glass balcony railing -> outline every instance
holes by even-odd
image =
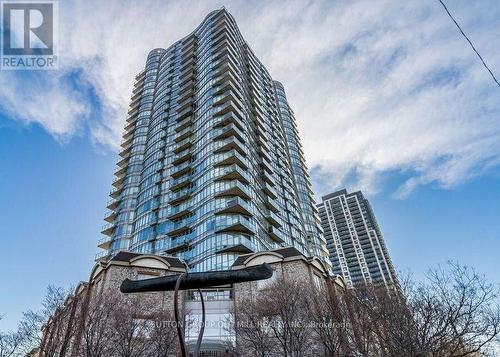
[[[191,116],[188,117],[183,119],[177,122],[177,124],[174,129],[177,132],[179,132],[184,129],[193,124],[193,117]]]
[[[167,235],[171,236],[175,235],[178,235],[184,232],[186,232],[190,230],[190,225],[191,225],[196,221],[196,217],[195,216],[191,216],[189,217],[184,219],[180,221],[173,222],[168,231],[167,230]]]
[[[235,179],[241,181],[246,184],[250,184],[250,174],[246,171],[236,164],[232,164],[234,165],[227,166],[220,169],[214,179],[217,181],[220,180],[233,180]]]
[[[178,143],[182,141],[187,138],[193,134],[193,129],[192,127],[188,127],[176,133],[173,138],[174,142]]]
[[[171,207],[170,211],[169,212],[168,219],[173,220],[177,220],[192,213],[192,209],[191,205],[185,204],[181,204],[176,206]]]
[[[244,130],[244,126],[241,118],[240,118],[235,114],[232,111],[221,116],[214,118],[213,124],[214,128],[221,127],[231,123],[237,126],[240,130]]]
[[[283,243],[284,241],[282,237],[282,234],[280,230],[270,225],[268,225],[266,231],[267,233],[271,239],[278,243]]]
[[[268,212],[267,212],[265,217],[270,224],[278,228],[282,226],[280,217],[275,213],[271,211],[270,211]]]
[[[178,165],[188,160],[192,157],[193,153],[193,150],[189,148],[173,156],[173,162],[171,162],[175,165]]]
[[[248,200],[252,198],[248,187],[239,181],[234,180],[223,183],[225,184],[219,187],[219,191],[215,193],[215,197],[234,196],[238,196]]]
[[[192,173],[188,175],[185,175],[175,179],[171,181],[170,188],[171,190],[175,191],[180,189],[191,184],[193,177]]]
[[[225,205],[220,208],[220,209],[215,213],[219,215],[221,214],[225,214],[229,213],[240,214],[247,216],[251,216],[253,211],[251,205],[241,198],[237,197],[227,201]]]
[[[275,189],[270,185],[268,183],[264,183],[263,191],[269,196],[274,199],[278,198],[277,197],[277,194]]]
[[[234,124],[231,123],[220,129],[216,129],[213,131],[214,139],[215,140],[225,139],[230,137],[233,136],[237,138],[242,142],[244,143],[245,141],[245,136],[241,130]]]
[[[243,216],[239,215],[230,215],[232,216],[216,220],[216,230],[215,228],[216,233],[229,232],[240,232],[250,234],[254,234],[254,228],[249,219]]]
[[[233,149],[227,152],[219,154],[216,155],[215,160],[215,166],[221,166],[226,165],[237,164],[243,168],[248,170],[249,165],[248,160],[244,157],[237,151]]]
[[[172,253],[185,249],[189,247],[191,242],[195,239],[196,236],[195,236],[194,232],[178,237],[174,238],[170,241],[169,248],[165,250],[168,253]]]
[[[106,250],[100,252],[95,255],[95,261],[98,261],[105,258],[109,257],[110,253]]]
[[[188,199],[192,194],[195,188],[189,187],[176,192],[172,193],[169,198],[169,204],[176,204]]]
[[[240,236],[236,239],[233,239],[217,244],[215,248],[217,253],[233,252],[240,253],[251,253],[257,251],[257,247],[248,237],[244,236]]]
[[[108,200],[107,204],[107,208],[111,210],[114,209],[116,209],[119,205],[121,200],[113,198],[109,200]]]
[[[173,167],[171,173],[171,177],[176,178],[186,174],[192,171],[193,171],[193,167],[192,162],[188,161]]]
[[[98,247],[106,250],[110,248],[111,246],[112,241],[113,241],[112,237],[107,236],[102,238],[98,241]]]
[[[108,236],[111,236],[114,230],[115,226],[115,224],[113,223],[107,223],[109,224],[105,224],[102,226],[101,233]]]

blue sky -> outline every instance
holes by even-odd
[[[317,195],[339,188],[362,189],[371,199],[395,266],[421,277],[428,267],[452,259],[473,266],[499,284],[500,219],[500,93],[438,3],[415,1],[401,2],[380,0],[375,7],[371,1],[300,1],[286,2],[235,1],[225,5],[237,20],[244,36],[274,77],[284,83],[290,103],[295,111]],[[220,7],[223,2],[167,2],[155,1],[133,2],[74,2],[60,2],[61,69],[53,72],[0,72],[0,235],[3,246],[0,257],[4,265],[2,279],[7,289],[0,291],[0,328],[14,328],[23,310],[37,307],[48,284],[70,286],[88,278],[103,218],[133,78],[150,48],[165,47],[190,32],[210,10]],[[500,7],[496,1],[453,1],[450,7],[496,74],[500,73]]]

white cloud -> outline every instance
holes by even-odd
[[[5,113],[10,117],[26,123],[37,123],[61,141],[67,141],[78,131],[83,117],[88,113],[89,109],[81,95],[73,88],[67,85],[59,73],[48,76],[39,77],[25,74],[20,76],[11,71],[0,73],[0,103]]]
[[[378,189],[387,173],[400,173],[409,178],[394,195],[403,197],[419,186],[434,183],[446,188],[453,187],[497,165],[500,157],[500,92],[437,2],[375,0],[359,1],[272,2],[240,1],[230,3],[228,9],[235,17],[245,38],[276,79],[284,83],[289,100],[297,116],[309,165],[314,171],[320,193],[348,184],[372,192]],[[131,2],[115,1],[61,2],[61,20],[62,72],[79,68],[83,80],[93,88],[101,106],[101,119],[89,118],[88,107],[92,104],[67,86],[61,85],[61,75],[39,86],[45,88],[37,98],[23,92],[11,77],[7,86],[2,72],[0,95],[5,106],[26,122],[36,121],[57,136],[72,136],[85,120],[95,141],[115,148],[119,141],[134,76],[141,69],[149,49],[168,46],[193,30],[209,11],[222,6],[222,2],[154,1]],[[450,6],[492,68],[500,72],[500,55],[495,47],[500,36],[500,8],[495,1],[470,2],[452,1]],[[54,103],[42,113],[38,106],[49,101]],[[13,97],[9,93],[13,85],[17,94]]]

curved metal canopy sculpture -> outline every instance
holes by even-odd
[[[165,291],[174,291],[174,313],[182,357],[187,357],[186,345],[184,333],[181,327],[178,306],[178,294],[179,290],[187,290],[196,289],[200,295],[200,299],[202,304],[202,323],[194,352],[194,357],[198,357],[204,332],[205,318],[205,306],[203,296],[201,289],[224,285],[267,279],[272,276],[273,271],[269,264],[265,263],[258,266],[243,268],[245,269],[206,272],[196,273],[183,273],[178,275],[174,275],[142,280],[135,280],[125,279],[120,286],[121,293],[135,293]]]

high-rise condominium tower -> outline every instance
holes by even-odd
[[[326,239],[331,261],[333,265],[333,272],[342,276],[349,285],[360,283],[384,283],[389,286],[397,283],[395,273],[380,230],[370,204],[360,191],[348,193],[345,189],[322,197],[323,202],[318,204],[322,225]]]
[[[273,249],[283,246],[293,246],[307,256],[318,256],[329,262],[325,241],[323,237],[293,113],[287,102],[283,86],[272,78],[244,40],[233,18],[224,8],[210,13],[195,31],[167,49],[154,49],[149,53],[144,70],[137,75],[125,128],[124,139],[106,217],[107,224],[102,232],[105,236],[98,245],[105,250],[98,257],[109,256],[120,250],[157,254],[167,253],[184,259],[192,272],[227,269],[239,254]]]

